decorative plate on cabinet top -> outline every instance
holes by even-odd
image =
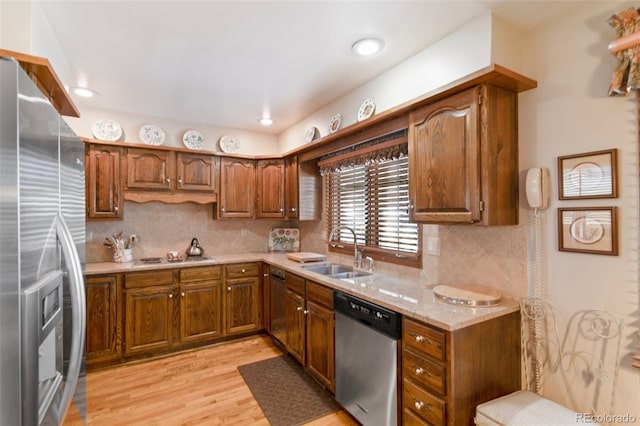
[[[203,148],[204,144],[204,139],[202,135],[195,130],[189,130],[183,134],[183,142],[186,147],[190,149],[199,150]]]
[[[358,111],[358,121],[362,121],[372,116],[375,111],[376,106],[372,98],[368,98],[363,102]]]
[[[225,135],[220,138],[219,143],[220,148],[223,152],[228,153],[232,153],[237,151],[240,147],[239,140],[233,136],[229,135]]]
[[[100,119],[93,123],[92,128],[92,133],[95,138],[100,140],[109,141],[117,141],[121,139],[123,135],[123,131],[121,125],[114,121],[107,119]]]
[[[342,114],[338,113],[331,117],[329,124],[328,130],[329,134],[331,134],[335,133],[340,127],[342,118]]]
[[[151,145],[162,145],[164,142],[166,137],[165,133],[158,125],[148,124],[141,127],[139,131],[139,136],[141,141],[146,144]]]
[[[319,135],[319,131],[317,127],[313,126],[307,129],[305,133],[305,143],[309,143],[316,139]]]

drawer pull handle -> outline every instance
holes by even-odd
[[[431,344],[432,342],[431,340],[421,335],[416,335],[415,337],[415,341],[419,343],[424,343]]]
[[[421,367],[414,366],[414,371],[416,375],[424,375],[428,377],[430,377],[433,375]]]
[[[417,410],[421,410],[423,409],[426,411],[431,411],[430,406],[429,404],[426,404],[422,401],[414,399],[414,406]]]

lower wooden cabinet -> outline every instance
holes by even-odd
[[[85,280],[86,300],[86,357],[87,365],[91,366],[119,359],[121,355],[122,339],[122,332],[121,328],[122,320],[122,284],[121,275],[93,276],[89,277]]]
[[[179,270],[180,296],[180,343],[186,343],[206,341],[222,336],[222,291],[221,266],[204,266],[206,267],[186,268]]]
[[[287,274],[285,281],[287,286],[286,307],[286,348],[290,355],[300,362],[309,372],[331,392],[335,392],[335,341],[333,299],[333,290],[312,281],[304,279],[293,274]]]
[[[520,389],[521,382],[520,361],[520,330],[519,311],[456,330],[448,331],[404,317],[403,322],[402,347],[402,405],[403,425],[472,425],[476,407],[479,404]]]
[[[125,292],[125,355],[129,355],[142,352],[166,350],[170,348],[173,342],[173,316],[174,306],[172,285],[127,289]]]

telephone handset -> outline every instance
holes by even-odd
[[[546,209],[549,204],[549,186],[550,178],[548,169],[544,168],[533,168],[528,170],[526,177],[526,198],[531,208],[538,209]]]

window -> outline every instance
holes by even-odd
[[[322,172],[325,177],[325,186],[328,232],[340,226],[348,226],[355,231],[357,244],[366,254],[380,260],[420,266],[420,229],[418,224],[409,221],[408,162],[406,154],[406,143],[398,145],[396,140],[391,151],[371,150],[365,154],[360,154],[356,151],[350,154],[327,159],[320,162]],[[353,235],[348,231],[341,230],[334,235],[334,244],[329,249],[353,253]]]

